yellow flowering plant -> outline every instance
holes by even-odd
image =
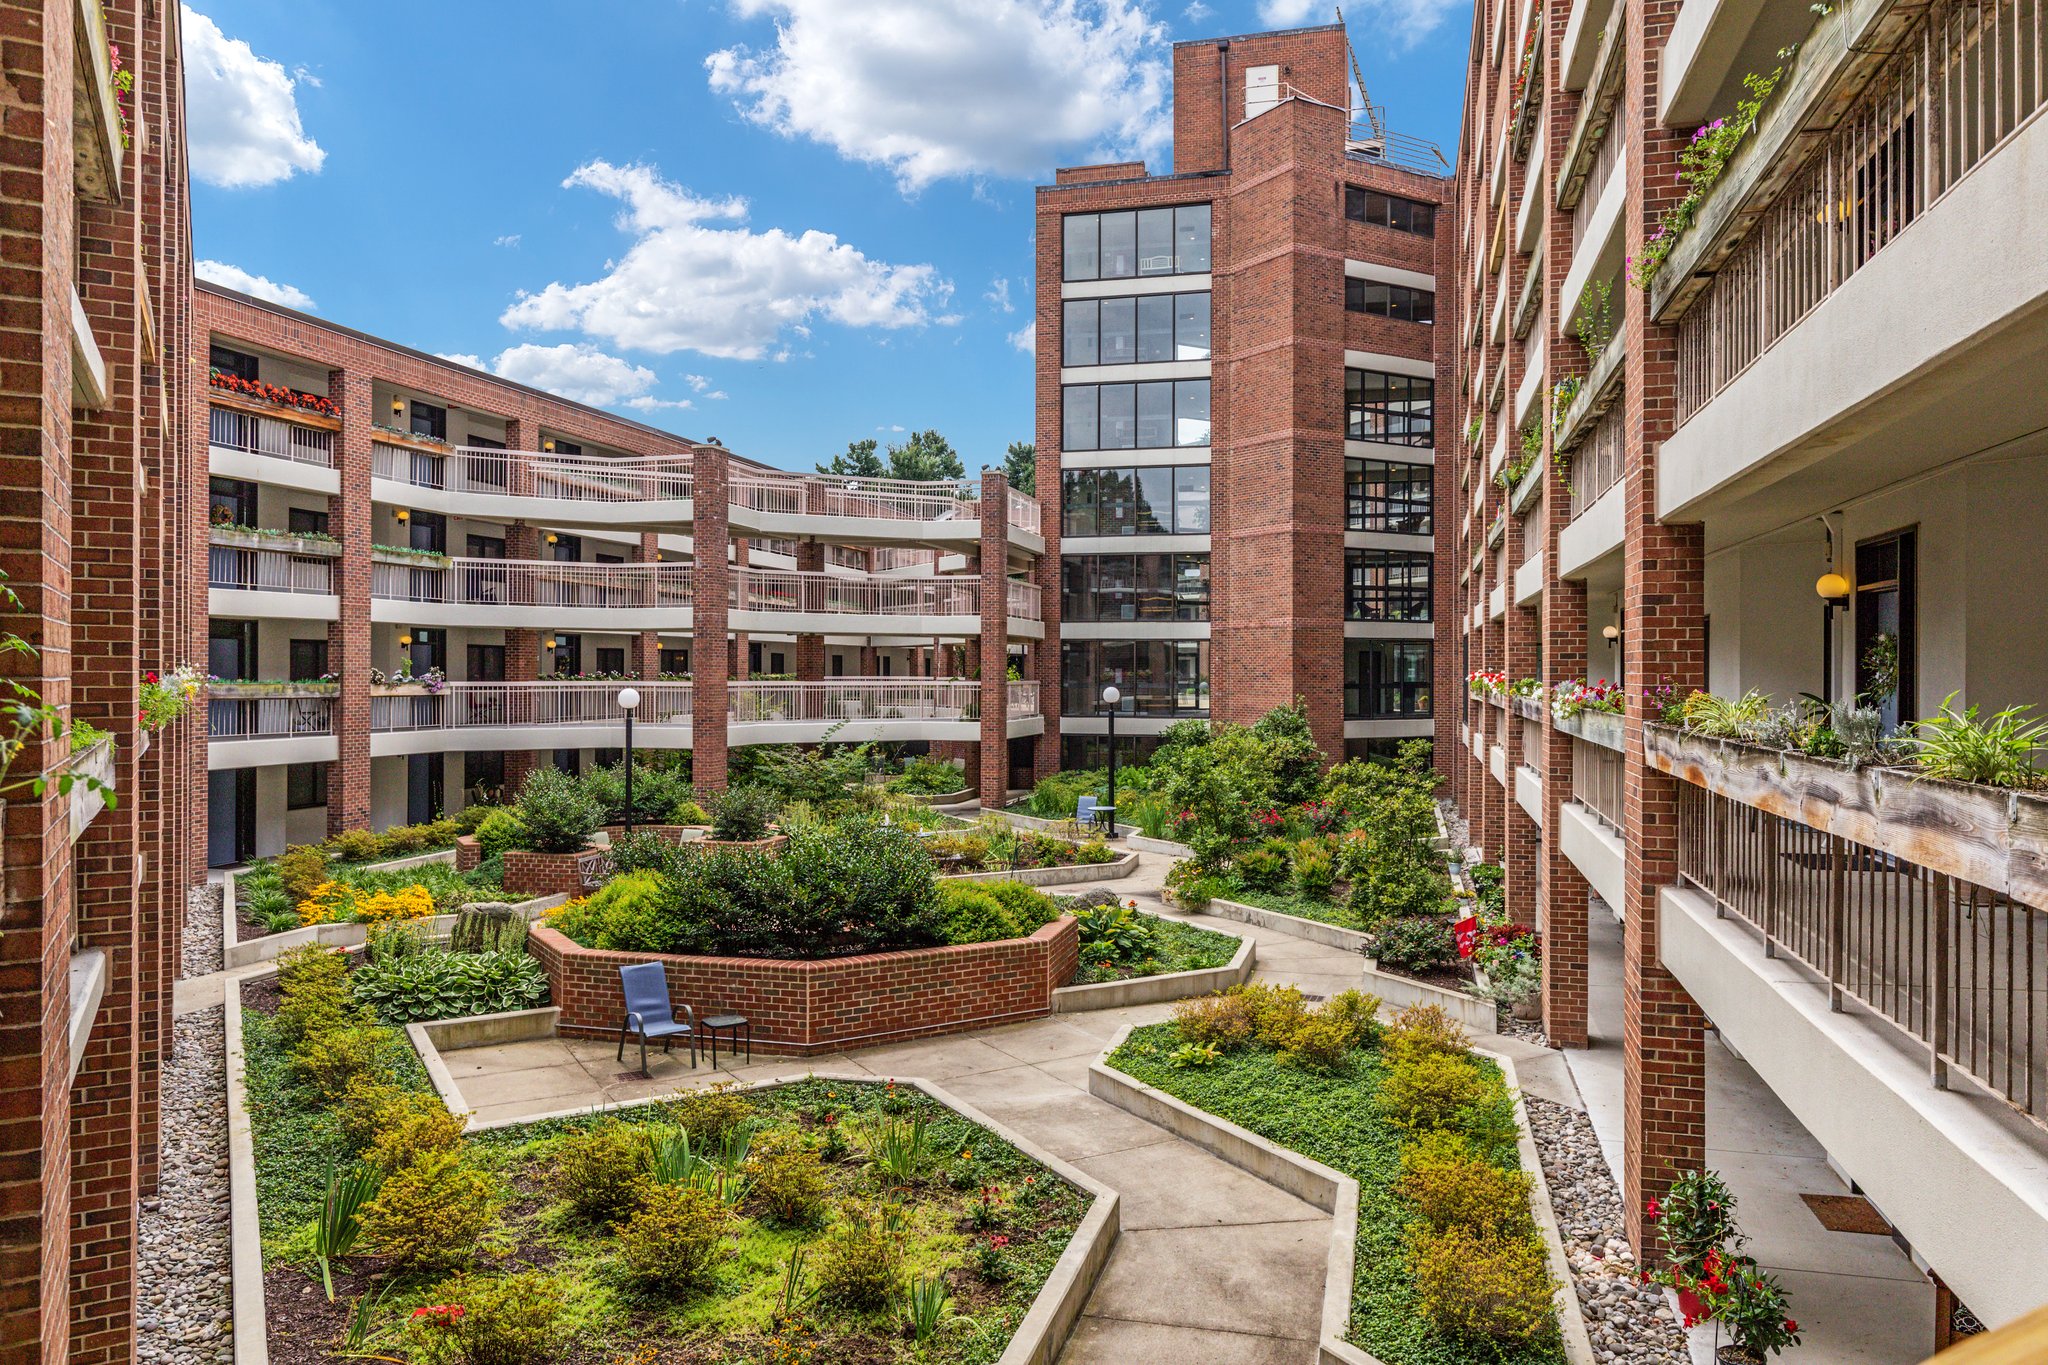
[[[433,897],[426,887],[416,884],[397,891],[363,891],[343,883],[328,881],[322,883],[298,906],[302,925],[351,921],[380,924],[423,919],[436,913]]]

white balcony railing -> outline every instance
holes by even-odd
[[[732,573],[729,606],[738,610],[880,615],[971,616],[978,612],[979,582],[974,577],[890,578],[853,577],[816,572],[743,569]]]
[[[826,516],[917,521],[946,521],[976,518],[978,490],[968,482],[924,482],[822,475],[763,476],[750,474],[732,476],[729,485],[729,504],[764,513],[795,515],[807,513]]]
[[[210,445],[324,467],[333,467],[334,432],[328,429],[309,426],[281,417],[272,417],[221,406],[212,406],[210,410]]]
[[[494,448],[452,447],[442,452],[373,441],[373,475],[423,488],[592,502],[674,501],[691,497],[692,465],[689,455],[621,456],[602,458]]]
[[[319,595],[334,594],[332,558],[294,554],[288,550],[215,545],[209,547],[209,588]]]
[[[683,608],[691,606],[692,565],[670,562],[611,564],[470,558],[451,558],[439,566],[377,561],[372,567],[372,597],[389,600],[464,605],[599,608]]]
[[[2041,0],[1936,0],[1892,49],[1883,66],[1800,170],[1763,213],[1678,324],[1677,406],[1682,424],[2028,121],[2048,100]]]
[[[334,696],[328,695],[216,698],[208,699],[208,732],[210,740],[272,739],[333,734]]]
[[[1010,526],[1036,534],[1041,531],[1040,507],[1036,499],[1014,488],[1009,488],[1007,499],[1007,519]]]
[[[371,696],[372,731],[380,732],[497,727],[544,727],[618,725],[624,720],[617,699],[623,684],[615,682],[534,682],[526,683],[449,683],[437,694],[412,693]],[[687,725],[691,719],[692,684],[675,682],[637,682],[632,685],[643,697],[635,713],[636,723],[652,725]]]
[[[972,679],[837,679],[819,682],[734,682],[730,688],[729,716],[732,723],[883,720],[968,721],[979,717],[982,684]],[[1007,715],[1014,719],[1040,715],[1037,682],[1011,682],[1007,688]]]
[[[1575,519],[1592,506],[1620,480],[1623,471],[1625,422],[1622,409],[1616,406],[1598,419],[1585,439],[1572,454],[1569,474],[1571,519]]]

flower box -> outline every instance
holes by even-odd
[[[341,424],[338,408],[329,400],[318,395],[303,394],[285,387],[241,380],[215,372],[210,375],[209,402],[266,417],[275,417],[330,431],[339,431]]]
[[[374,685],[370,688],[371,696],[423,696],[436,694],[426,683],[413,683]]]
[[[208,697],[218,699],[238,699],[272,697],[298,697],[315,698],[336,696],[339,692],[339,682],[314,680],[246,681],[212,681],[207,688]]]
[[[339,558],[342,552],[340,544],[330,538],[308,537],[230,525],[213,525],[210,531],[211,545],[264,550],[273,550],[320,557]]]
[[[443,569],[449,565],[449,556],[437,552],[378,545],[372,547],[372,563],[400,564],[416,567]]]
[[[437,455],[448,455],[454,449],[451,443],[431,437],[423,436],[379,423],[373,423],[373,440],[377,443],[403,447]]]
[[[1625,748],[1624,717],[1619,713],[1587,709],[1569,717],[1556,717],[1555,722],[1556,728],[1591,743],[1620,752]]]

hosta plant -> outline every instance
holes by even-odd
[[[537,961],[523,953],[455,953],[432,951],[359,967],[350,978],[354,1000],[373,1009],[382,1023],[397,1025],[424,1020],[455,1018],[533,1008],[546,1002],[548,991],[546,976]]]

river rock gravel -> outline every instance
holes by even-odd
[[[180,972],[181,978],[205,975],[223,969],[223,940],[222,923],[223,883],[211,880],[189,890]]]
[[[1643,1362],[1647,1365],[1688,1365],[1688,1346],[1660,1287],[1640,1283],[1638,1266],[1624,1229],[1620,1195],[1587,1116],[1579,1110],[1525,1093],[1527,1112],[1595,1355],[1600,1362]]]
[[[228,1167],[222,1007],[217,1006],[176,1019],[174,1053],[162,1070],[161,1176],[155,1195],[142,1201],[138,1307],[137,1360],[155,1365],[230,1365],[232,1356]]]

